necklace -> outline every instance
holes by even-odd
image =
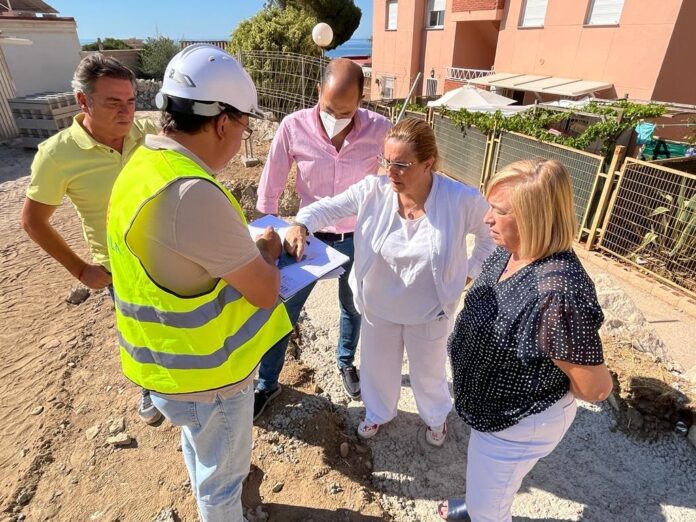
[[[404,203],[400,201],[400,203],[403,209],[404,215],[405,215],[407,219],[411,219],[411,220],[415,219],[415,216],[414,211],[420,206],[417,203],[410,207],[406,207]]]

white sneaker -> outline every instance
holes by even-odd
[[[427,443],[435,447],[441,447],[444,443],[446,438],[447,432],[447,424],[446,422],[436,427],[428,427],[426,431],[426,439]]]
[[[379,430],[380,424],[373,424],[369,423],[365,420],[362,420],[359,425],[357,431],[358,436],[362,439],[368,439],[376,435]]]

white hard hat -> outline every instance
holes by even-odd
[[[243,113],[258,118],[264,118],[258,107],[256,88],[250,76],[234,58],[219,48],[206,44],[195,44],[187,47],[175,55],[167,65],[162,86],[156,97],[157,109],[206,116],[215,116],[221,113],[228,105]]]

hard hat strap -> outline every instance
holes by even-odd
[[[163,111],[188,114],[193,114],[201,116],[213,117],[218,115],[224,111],[223,105],[218,102],[204,102],[182,98],[165,94],[160,92],[158,98],[158,108]]]

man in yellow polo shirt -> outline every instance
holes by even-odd
[[[132,154],[143,142],[146,134],[158,133],[156,126],[148,120],[134,121],[135,105],[135,77],[132,71],[114,59],[100,54],[93,54],[83,59],[76,69],[73,80],[73,89],[83,112],[75,117],[72,125],[40,144],[31,168],[31,178],[22,212],[22,226],[31,238],[44,250],[61,264],[74,277],[89,288],[100,289],[111,285],[111,280],[106,237],[106,218],[108,204],[114,181]],[[69,247],[67,243],[50,223],[51,217],[66,195],[74,205],[81,220],[84,236],[91,250],[91,262],[83,259]],[[152,404],[148,394],[144,392],[139,405],[139,414],[145,422],[156,423],[162,415]]]

